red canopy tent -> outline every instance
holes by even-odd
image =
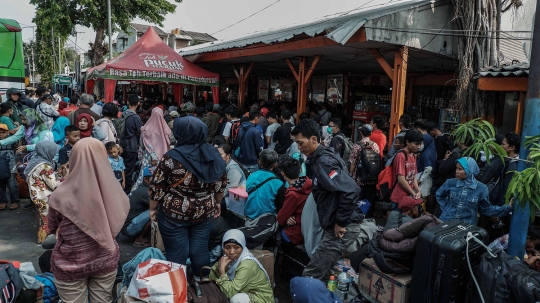
[[[148,84],[170,83],[173,84],[173,89],[176,101],[180,102],[182,97],[183,88],[183,84],[211,86],[214,104],[219,102],[219,75],[205,70],[190,62],[177,53],[164,42],[160,38],[152,27],[149,27],[145,34],[133,45],[120,55],[98,66],[88,69],[87,74],[87,82],[86,87],[87,93],[92,93],[94,86],[96,80],[104,80],[106,102],[112,102],[114,98],[114,92],[117,80],[137,82]]]

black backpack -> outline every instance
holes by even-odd
[[[232,122],[231,120],[231,129],[229,137],[228,136],[229,144],[234,152],[234,149],[235,151],[238,146],[239,148],[239,142],[238,137],[239,131],[241,128],[241,123],[239,119],[238,121]]]
[[[376,182],[378,177],[381,170],[381,159],[380,154],[373,149],[373,145],[372,141],[367,144],[359,141],[361,148],[359,160],[357,164],[356,176],[360,181],[364,183],[371,182]]]
[[[11,177],[10,162],[10,156],[7,152],[4,152],[0,153],[0,180],[5,181],[3,180],[7,180]]]
[[[402,252],[387,252],[381,249],[378,244],[380,237],[375,237],[357,251],[349,256],[351,262],[351,266],[356,272],[360,272],[361,263],[367,258],[373,258],[378,268],[385,274],[403,274],[412,272],[414,257],[416,252],[410,252],[406,253]],[[388,264],[387,259],[391,260],[406,268],[397,268]]]
[[[127,145],[126,133],[125,128],[125,123],[128,118],[137,115],[134,113],[130,113],[125,116],[125,118],[122,114],[122,117],[115,119],[112,121],[114,126],[117,133],[117,143],[124,149]]]

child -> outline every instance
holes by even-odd
[[[407,131],[404,137],[405,145],[395,156],[392,163],[392,168],[394,173],[397,177],[397,181],[392,192],[390,199],[393,203],[393,210],[399,208],[402,199],[409,197],[416,199],[421,199],[421,193],[417,181],[415,177],[417,173],[416,160],[414,154],[417,153],[423,141],[423,137],[421,133],[416,130],[412,129]]]
[[[58,170],[58,173],[61,178],[67,178],[69,171],[69,167],[68,163],[70,154],[73,147],[80,139],[80,132],[78,128],[72,125],[68,125],[64,130],[66,142],[64,146],[59,150],[58,158],[58,162],[60,166]]]
[[[540,253],[534,249],[536,246],[540,245],[540,226],[530,225],[528,231],[526,241],[526,253],[523,260],[538,271],[540,271]],[[508,243],[509,233],[498,238],[491,243],[488,247],[492,250],[508,250]]]
[[[507,215],[512,211],[513,200],[508,205],[498,206],[492,205],[489,201],[489,192],[487,186],[477,181],[475,176],[479,174],[480,170],[475,160],[469,157],[462,157],[456,161],[456,178],[448,179],[436,193],[436,200],[440,205],[442,213],[440,219],[444,222],[451,220],[458,220],[463,221],[472,225],[476,225],[477,215],[478,212],[487,216],[498,217],[503,217]]]
[[[124,174],[125,167],[123,158],[119,154],[119,150],[115,142],[109,142],[105,144],[105,146],[108,154],[108,158],[114,173],[117,179],[121,184],[123,189],[125,187],[125,172]]]

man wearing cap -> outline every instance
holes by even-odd
[[[69,98],[69,103],[67,107],[59,111],[60,115],[66,117],[72,112],[76,111],[80,108],[77,107],[78,100],[79,100],[77,96],[73,96],[70,100]]]
[[[52,98],[50,95],[46,95],[44,96],[43,97],[43,102],[36,106],[36,110],[38,114],[42,119],[49,130],[51,130],[57,117],[61,116],[60,115],[52,105]]]
[[[13,110],[13,114],[10,117],[13,122],[17,122],[20,126],[22,123],[19,115],[27,106],[19,102],[19,101],[21,97],[21,92],[16,88],[11,88],[7,90],[6,95],[8,99],[7,99],[6,103],[11,105]]]
[[[171,111],[169,114],[171,118],[171,121],[169,121],[168,125],[171,130],[172,130],[173,124],[175,119],[179,117],[180,116],[178,112],[176,111]]]
[[[133,191],[129,197],[130,205],[130,209],[125,222],[121,230],[122,235],[135,240],[133,244],[135,246],[146,247],[150,246],[150,231],[151,229],[149,212],[149,200],[148,189],[152,174],[149,167],[145,167],[143,171],[143,182]]]
[[[212,102],[208,102],[205,107],[207,114],[202,120],[207,126],[208,127],[208,131],[207,142],[210,143],[212,142],[217,133],[220,119],[220,115],[218,114],[221,107],[219,104],[213,104]]]

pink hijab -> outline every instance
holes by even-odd
[[[50,195],[48,202],[49,206],[55,209],[74,223],[78,228],[97,242],[101,246],[111,251],[116,249],[114,239],[120,231],[127,217],[130,207],[129,200],[111,169],[104,144],[93,138],[83,138],[75,144],[70,155],[70,173],[66,180]]]
[[[162,108],[156,107],[151,111],[151,116],[145,125],[141,129],[141,134],[143,143],[148,151],[151,151],[150,147],[151,145],[156,154],[160,160],[166,152],[169,151],[170,143],[169,137],[171,133],[171,131],[164,119],[163,112]]]

